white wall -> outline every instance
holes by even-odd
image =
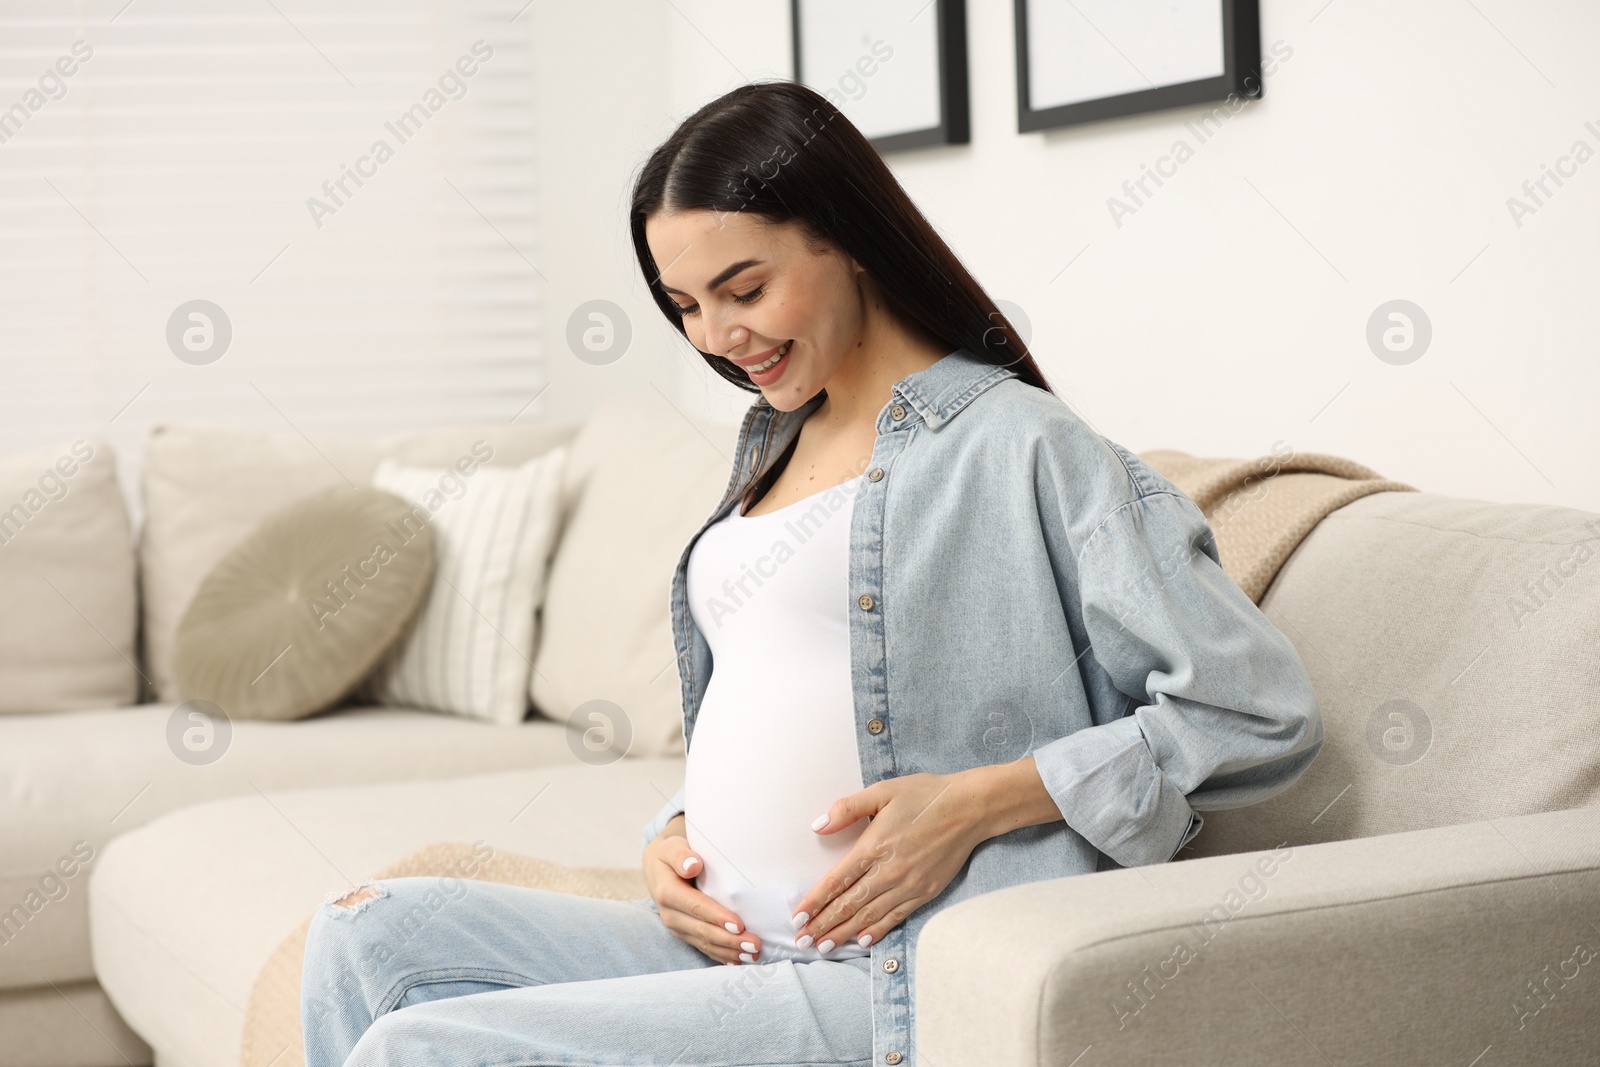
[[[634,256],[628,224],[628,205],[633,182],[651,150],[669,135],[681,119],[666,92],[672,80],[671,5],[657,0],[585,0],[581,3],[538,1],[518,21],[527,21],[534,44],[539,106],[539,202],[544,305],[544,348],[549,387],[518,421],[542,418],[581,420],[607,396],[621,389],[655,391],[694,417],[706,417],[705,390],[679,388],[701,358],[664,319],[650,298]],[[619,305],[633,332],[622,356],[600,364],[578,357],[567,336],[572,313],[595,299]]]
[[[1261,456],[1281,440],[1296,449],[1345,455],[1420,489],[1489,500],[1557,502],[1600,511],[1600,372],[1593,320],[1600,283],[1600,161],[1586,163],[1518,227],[1506,201],[1581,140],[1600,151],[1600,7],[1584,0],[1502,1],[1263,0],[1262,50],[1283,55],[1260,101],[1245,104],[1204,144],[1187,127],[1210,110],[1198,106],[1046,133],[1016,133],[1012,9],[1010,0],[968,0],[973,143],[889,157],[901,182],[994,296],[1020,304],[1031,320],[1033,352],[1059,394],[1103,433],[1137,451],[1164,446],[1203,455]],[[686,409],[734,419],[750,399],[714,377],[648,302],[628,245],[624,211],[631,168],[693,108],[747,79],[790,75],[788,0],[640,2],[541,12],[574,35],[545,43],[575,93],[546,107],[594,112],[571,120],[571,136],[596,145],[600,161],[547,199],[546,243],[559,274],[586,275],[565,292],[553,272],[549,328],[558,339],[562,305],[594,290],[627,294],[639,350],[610,368],[576,370],[553,386],[587,394],[650,382]],[[1379,361],[1365,342],[1366,321],[1378,305],[1398,297],[1417,302],[1431,319],[1434,340],[1422,359],[1402,367]],[[1119,228],[1106,203],[1182,138],[1196,153]],[[605,41],[579,55],[578,41]]]
[[[498,0],[279,0],[145,0],[137,4],[33,0],[0,5],[0,456],[44,455],[42,468],[80,438],[112,453],[134,524],[141,523],[143,451],[153,426],[205,423],[250,431],[396,431],[436,422],[503,422],[541,386],[542,305],[530,257],[536,254],[532,61],[524,26],[510,26]]]

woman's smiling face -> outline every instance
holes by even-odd
[[[855,260],[838,249],[812,250],[796,223],[774,224],[759,216],[698,210],[655,214],[646,221],[646,238],[668,296],[680,308],[686,336],[700,351],[732,360],[743,367],[773,407],[793,411],[822,390],[862,332],[864,313]],[[764,372],[751,369],[777,356],[781,357]]]

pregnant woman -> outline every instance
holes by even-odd
[[[723,498],[683,549],[671,582],[671,614],[684,717],[686,781],[643,831],[646,898],[621,902],[476,881],[443,895],[432,878],[371,882],[317,910],[308,939],[301,999],[307,1064],[602,1065],[946,1065],[929,1063],[915,1048],[917,933],[942,908],[1010,885],[1170,860],[1202,827],[1201,811],[1252,805],[1290,786],[1318,754],[1324,733],[1309,678],[1293,647],[1220,567],[1213,531],[1195,504],[1134,454],[1097,433],[1052,392],[1018,333],[912,203],[866,138],[822,96],[795,82],[744,84],[693,114],[650,156],[635,184],[631,216],[634,249],[653,300],[714,371],[751,393]]]

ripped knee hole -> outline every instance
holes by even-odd
[[[372,882],[365,882],[347,890],[335,890],[326,897],[324,903],[340,913],[354,914],[371,901],[387,895],[387,891],[379,884]]]
[[[376,888],[370,886],[351,892],[335,902],[338,906],[351,907],[362,902],[373,899],[378,895]]]

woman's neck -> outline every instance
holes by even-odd
[[[861,335],[824,386],[826,397],[807,419],[807,427],[814,425],[826,436],[851,433],[853,428],[862,430],[874,424],[878,414],[888,401],[894,385],[908,375],[934,365],[952,349],[917,325],[900,322],[889,310],[875,282],[865,272],[861,276],[866,313]]]

